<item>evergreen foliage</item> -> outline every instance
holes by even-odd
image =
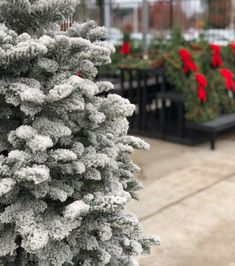
[[[221,114],[231,113],[235,112],[235,92],[234,87],[229,90],[226,89],[226,84],[225,80],[221,74],[221,69],[224,68],[231,70],[232,73],[234,69],[234,61],[235,57],[230,45],[225,47],[220,47],[221,51],[221,58],[223,62],[221,67],[212,67],[211,64],[213,55],[212,50],[209,44],[205,42],[193,43],[186,42],[183,38],[176,34],[176,38],[173,38],[171,45],[166,48],[164,57],[165,59],[164,65],[165,75],[171,87],[172,87],[182,94],[183,99],[186,111],[186,119],[189,120],[199,122],[204,122],[215,119]],[[182,61],[179,58],[179,49],[186,48],[190,53],[193,61],[198,67],[197,71],[203,74],[207,80],[206,92],[207,98],[205,102],[201,102],[197,96],[198,90],[198,86],[193,73],[184,73]]]
[[[66,32],[61,32],[57,22],[73,14],[77,0],[1,0],[0,5],[0,169],[0,266],[24,266],[28,265],[49,266],[87,265],[94,266],[137,265],[134,256],[149,252],[151,245],[159,243],[157,238],[143,236],[141,227],[136,217],[127,211],[126,204],[132,198],[136,198],[135,191],[141,187],[133,175],[140,169],[128,158],[134,149],[149,149],[148,145],[140,139],[127,135],[128,127],[127,117],[132,115],[134,108],[128,101],[115,94],[110,94],[105,98],[101,93],[110,91],[114,86],[108,82],[98,82],[94,79],[97,74],[97,66],[110,63],[110,56],[115,50],[113,46],[103,41],[106,33],[104,27],[97,27],[93,21],[82,24],[75,24]]]

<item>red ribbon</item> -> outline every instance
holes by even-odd
[[[124,55],[130,55],[131,51],[130,47],[130,43],[128,42],[124,42],[122,46],[121,45],[120,53]]]
[[[82,75],[80,71],[78,71],[74,74],[77,75],[75,76],[82,77]]]
[[[223,68],[225,69],[221,69],[220,72],[223,77],[224,77],[226,84],[226,90],[228,91],[232,89],[235,90],[235,84],[233,80],[233,75],[232,71],[229,70],[229,69]]]
[[[233,54],[235,54],[235,43],[231,43],[230,46],[230,47],[232,50]]]
[[[210,47],[211,48],[213,52],[212,55],[212,59],[211,66],[215,68],[216,67],[221,67],[223,63],[220,54],[221,51],[220,46],[219,46],[215,44],[211,44]]]
[[[198,68],[197,67],[194,63],[191,58],[190,52],[187,49],[183,48],[184,49],[180,49],[178,53],[179,53],[180,58],[184,65],[184,68],[183,69],[185,74],[190,73],[188,72],[193,72],[197,71]]]
[[[205,88],[207,85],[208,84],[206,79],[204,75],[200,73],[196,73],[195,75],[195,79],[198,85],[198,99],[202,101],[202,102],[206,102],[207,100],[207,96]]]

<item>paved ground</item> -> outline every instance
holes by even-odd
[[[210,151],[207,143],[196,147],[187,147],[150,139],[146,139],[151,145],[151,152],[136,152],[132,159],[143,168],[140,176],[146,188],[139,193],[140,198],[140,202],[131,202],[129,208],[138,216],[142,223],[147,234],[155,234],[161,237],[161,246],[157,248],[153,248],[151,256],[145,257],[139,259],[141,266],[235,266],[235,136],[227,136],[217,142],[217,151]]]

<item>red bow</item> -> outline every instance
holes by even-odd
[[[231,43],[230,46],[232,50],[233,54],[235,54],[235,43]]]
[[[187,49],[183,48],[184,49],[180,49],[179,52],[178,51],[181,60],[184,64],[184,73],[188,74],[191,70],[191,72],[197,71],[197,67],[194,63],[191,58],[190,52]]]
[[[74,74],[77,75],[75,76],[82,77],[82,75],[80,71],[78,71]]]
[[[208,84],[206,79],[204,75],[200,73],[196,73],[195,75],[195,79],[198,85],[198,99],[202,101],[202,102],[206,102],[207,100],[207,96],[205,88],[207,85]]]
[[[221,57],[220,58],[220,53],[221,51],[220,46],[213,44],[211,44],[210,47],[211,48],[213,52],[212,57],[212,61],[211,63],[212,67],[221,67],[223,63]]]
[[[120,53],[124,55],[130,55],[130,43],[128,42],[124,42],[122,46],[121,45]]]
[[[233,74],[229,69],[223,68],[225,69],[221,69],[220,72],[223,77],[224,77],[226,84],[226,88],[228,91],[232,89],[235,90],[235,84],[233,80]]]

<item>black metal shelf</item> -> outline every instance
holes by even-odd
[[[215,120],[204,123],[197,123],[185,120],[185,109],[181,93],[175,91],[173,87],[167,82],[163,69],[149,69],[121,68],[120,82],[115,87],[115,91],[124,97],[129,99],[131,103],[136,104],[137,110],[133,117],[129,119],[130,125],[130,132],[133,134],[162,139],[173,142],[188,145],[194,145],[202,142],[209,139],[211,144],[211,149],[215,149],[215,143],[217,134],[225,130],[235,127],[235,114],[223,115]],[[150,108],[155,103],[155,109]]]

